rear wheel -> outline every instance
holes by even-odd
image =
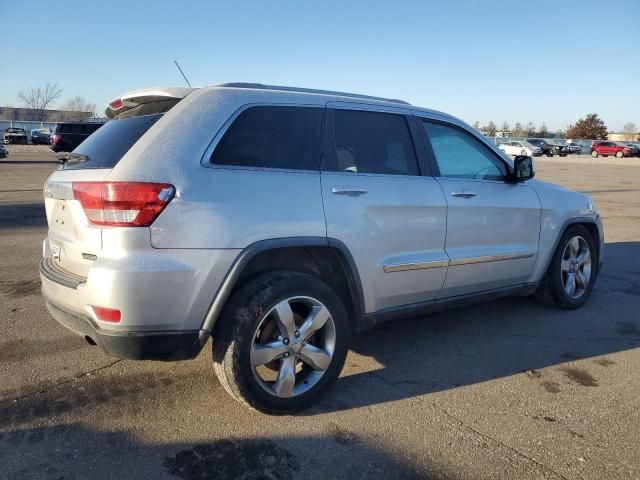
[[[598,273],[597,252],[594,241],[587,229],[581,225],[575,225],[568,228],[563,235],[554,254],[541,285],[535,295],[536,300],[543,305],[559,307],[565,309],[572,309],[580,307],[586,302],[590,295]]]
[[[618,158],[622,158],[624,154],[623,153],[622,151],[617,151],[615,155]]]
[[[254,278],[232,295],[216,326],[213,337],[213,353],[215,370],[222,384],[230,395],[242,403],[263,412],[278,414],[294,413],[310,406],[325,394],[335,382],[342,368],[348,351],[349,327],[346,311],[339,297],[331,288],[315,277],[299,273],[282,271],[267,274]]]
[[[591,152],[591,156],[594,158],[597,158],[598,156],[598,152],[594,150],[594,151]]]

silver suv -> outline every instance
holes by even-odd
[[[49,230],[40,267],[43,296],[55,320],[118,358],[177,360],[194,358],[212,336],[214,366],[222,384],[234,398],[263,412],[280,413],[296,412],[312,404],[335,383],[347,355],[350,334],[394,318],[509,295],[534,295],[542,303],[568,309],[582,306],[590,295],[603,257],[603,231],[599,214],[589,196],[533,179],[533,159],[520,155],[513,160],[466,123],[446,114],[416,107],[402,101],[342,93],[250,84],[224,84],[199,89],[161,88],[130,92],[109,103],[106,115],[112,119],[63,159],[63,164],[46,181],[44,192]]]

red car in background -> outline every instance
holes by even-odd
[[[595,158],[600,155],[605,156],[614,155],[618,158],[626,157],[631,155],[631,150],[629,147],[612,142],[607,141],[603,141],[594,143],[591,147],[591,156]]]

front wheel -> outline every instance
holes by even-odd
[[[536,300],[543,305],[559,307],[563,309],[572,309],[580,307],[588,300],[594,285],[598,271],[598,254],[594,240],[588,230],[583,225],[575,225],[568,228],[561,238],[541,285],[535,295]]]
[[[547,157],[553,157],[554,155],[554,153],[552,149],[549,149],[547,152]]]
[[[591,155],[593,158],[597,158],[598,157],[598,153],[597,151],[593,151],[592,150]]]
[[[310,275],[293,272],[280,271],[262,275],[250,281],[232,295],[215,328],[213,338],[213,354],[215,370],[222,384],[230,395],[242,403],[265,413],[288,414],[303,410],[319,400],[334,384],[343,366],[348,350],[350,332],[347,313],[338,295],[322,281]]]
[[[618,158],[622,158],[624,154],[623,153],[622,151],[617,151],[615,155]]]

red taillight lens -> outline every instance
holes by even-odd
[[[92,308],[99,320],[112,323],[116,323],[120,322],[121,318],[121,313],[118,309],[114,309],[102,307],[92,306]]]
[[[124,182],[73,182],[73,188],[74,198],[80,202],[90,223],[95,225],[141,227],[150,226],[157,217],[172,199],[175,193],[175,189],[171,184],[159,183]]]
[[[57,145],[61,140],[61,135],[57,134],[55,134],[51,137],[51,141],[52,145]]]
[[[117,110],[123,107],[123,103],[122,99],[114,99],[109,105],[111,109],[116,110]]]

